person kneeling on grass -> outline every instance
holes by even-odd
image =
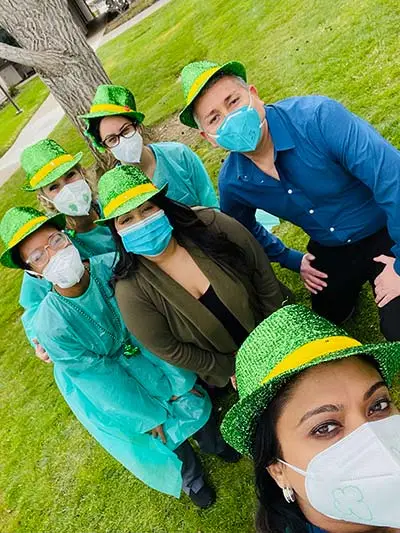
[[[54,365],[54,376],[60,392],[80,422],[105,449],[142,481],[156,490],[178,497],[182,489],[197,506],[204,508],[210,506],[215,498],[214,492],[205,482],[201,466],[187,439],[193,437],[203,451],[217,455],[229,462],[239,457],[223,440],[212,415],[209,397],[196,383],[196,374],[172,366],[140,347],[124,326],[110,284],[115,253],[98,255],[83,263],[78,251],[64,232],[66,218],[61,214],[49,217],[30,207],[15,207],[7,211],[0,223],[0,237],[6,248],[0,258],[1,264],[6,267],[28,269],[50,282],[52,287],[36,310],[34,326],[40,342],[51,355]]]

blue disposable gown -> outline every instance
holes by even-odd
[[[25,310],[21,318],[24,329],[28,339],[32,345],[32,340],[37,337],[36,333],[32,325],[33,318],[39,304],[51,289],[51,283],[44,279],[33,276],[25,272],[23,278],[20,294],[19,303]],[[85,260],[97,255],[115,251],[116,246],[110,230],[107,226],[97,226],[89,232],[83,233],[68,232],[68,234],[74,244],[79,251],[82,259]]]
[[[181,462],[172,451],[205,424],[212,408],[207,394],[200,398],[189,392],[195,385],[196,377],[194,373],[169,365],[142,348],[137,354],[130,357],[124,355],[125,342],[138,345],[125,328],[109,283],[115,254],[108,254],[90,258],[91,279],[87,291],[78,298],[64,298],[54,291],[49,292],[41,303],[34,318],[35,326],[39,341],[51,355],[54,365],[54,375],[58,387],[74,414],[94,438],[113,456],[136,476],[149,486],[162,492],[179,497],[182,483],[181,474]],[[167,445],[147,433],[159,424],[163,424]],[[168,402],[172,395],[180,396],[176,401]]]

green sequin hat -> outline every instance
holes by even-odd
[[[341,359],[358,354],[370,354],[377,362],[384,379],[389,386],[394,377],[400,370],[400,342],[364,345],[352,338],[342,329],[332,324],[309,309],[299,305],[290,305],[279,310],[263,321],[249,336],[243,344],[236,357],[236,373],[239,401],[229,410],[224,419],[221,428],[225,440],[238,451],[243,454],[252,455],[254,435],[259,415],[265,410],[278,391],[291,377],[308,368],[322,363]]]
[[[108,220],[112,219],[128,212],[138,207],[159,193],[165,194],[167,190],[167,184],[161,188],[157,188],[145,174],[137,167],[130,165],[118,166],[102,175],[98,183],[98,200],[104,214],[104,218],[94,221],[101,224]]]
[[[134,119],[139,123],[143,122],[145,115],[136,110],[136,105],[134,96],[130,90],[122,86],[110,85],[101,85],[97,87],[96,93],[91,105],[89,113],[79,116],[85,122],[86,128],[85,134],[90,140],[94,147],[100,152],[104,152],[105,148],[100,144],[90,131],[90,120],[94,118],[123,115]]]
[[[247,77],[244,65],[236,61],[231,61],[221,65],[208,61],[201,61],[188,64],[183,69],[181,73],[182,88],[186,104],[179,116],[181,122],[190,127],[199,129],[194,119],[192,110],[193,102],[208,82],[218,73],[222,72],[227,75],[233,75],[241,78],[246,81]]]
[[[62,176],[79,163],[83,154],[80,152],[74,156],[68,153],[56,142],[50,139],[44,139],[26,148],[22,153],[20,159],[21,165],[26,174],[26,182],[22,189],[32,192],[50,184]]]
[[[46,223],[50,223],[59,229],[64,229],[66,224],[64,215],[60,214],[50,217],[46,215],[42,212],[30,207],[13,207],[6,212],[0,222],[0,239],[5,247],[0,257],[0,263],[4,266],[10,268],[21,268],[13,262],[12,253],[13,249],[27,237]]]

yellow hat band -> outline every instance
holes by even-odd
[[[342,336],[333,336],[315,340],[308,343],[295,350],[286,356],[281,362],[277,364],[269,374],[261,381],[261,386],[272,379],[289,371],[297,369],[306,364],[311,362],[316,359],[327,355],[334,352],[353,347],[362,346],[360,342],[350,337]]]
[[[128,201],[140,195],[150,192],[159,190],[151,183],[146,183],[137,186],[122,193],[113,199],[104,207],[103,211],[105,217],[109,217],[112,213],[122,205]]]
[[[30,186],[33,187],[37,185],[41,181],[51,172],[63,164],[67,162],[73,161],[74,157],[69,154],[64,154],[54,159],[42,167],[30,180]]]
[[[121,113],[121,114],[129,112],[135,112],[128,106],[124,106],[113,104],[94,104],[96,105],[92,105],[90,109],[90,113],[101,112],[110,112]]]
[[[212,75],[220,69],[220,67],[216,66],[218,67],[213,67],[205,71],[198,76],[193,83],[188,93],[186,100],[187,105],[190,103],[194,96],[196,96],[198,90],[204,83],[205,82],[212,77]]]
[[[8,248],[11,248],[20,242],[29,232],[32,228],[39,224],[48,220],[47,216],[40,216],[26,222],[14,235],[8,244]]]

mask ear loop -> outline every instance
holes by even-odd
[[[28,269],[24,269],[24,271],[28,273],[30,275],[37,278],[43,278],[43,275],[39,273]]]
[[[307,472],[288,463],[280,459],[278,459],[279,462],[285,465],[292,470],[301,475],[305,477],[307,476]]]

